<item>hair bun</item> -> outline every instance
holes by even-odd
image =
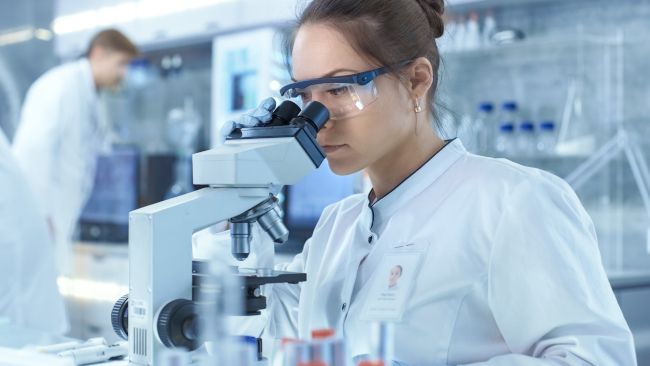
[[[444,0],[415,0],[420,6],[423,10],[426,17],[429,23],[435,38],[438,38],[442,36],[444,32],[444,22],[442,17],[444,12]]]

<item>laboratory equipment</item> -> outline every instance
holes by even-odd
[[[345,343],[343,339],[335,336],[334,330],[330,329],[319,329],[312,331],[312,336],[310,340],[301,340],[285,343],[282,350],[281,361],[281,366],[301,366],[305,365],[322,366],[346,366],[350,364],[350,360]]]
[[[141,171],[141,181],[140,186],[147,188],[140,190],[138,200],[142,207],[163,201],[174,181],[174,171],[177,158],[175,153],[152,153],[143,155]]]
[[[497,32],[497,26],[496,21],[492,12],[488,12],[484,18],[483,27],[481,34],[482,43],[484,47],[488,46],[492,43],[492,39],[493,35]]]
[[[275,352],[273,361],[272,366],[283,366],[286,352],[286,346],[291,343],[298,342],[298,340],[291,338],[282,338],[280,341],[279,346],[276,352]]]
[[[312,331],[312,357],[315,359],[321,359],[331,366],[344,366],[349,364],[349,359],[345,342],[342,337],[337,337],[333,329],[325,329],[321,330],[316,330]]]
[[[585,184],[597,173],[620,154],[622,153],[629,164],[633,175],[634,181],[641,196],[641,200],[646,211],[648,222],[650,222],[650,166],[647,162],[644,154],[639,145],[638,140],[631,136],[623,127],[619,127],[619,129],[615,136],[600,148],[569,175],[565,179],[573,188],[577,190]],[[648,228],[648,239],[650,242],[650,225]]]
[[[199,115],[194,106],[194,101],[189,97],[185,99],[183,108],[175,108],[169,111],[167,122],[167,136],[169,141],[174,147],[176,151],[175,173],[174,182],[165,196],[166,199],[172,198],[193,191],[192,180],[192,165],[191,156],[195,151],[197,141],[198,133],[201,127],[201,120]]]
[[[532,156],[536,151],[536,146],[535,125],[530,121],[523,121],[519,126],[519,133],[516,134],[516,147],[518,153],[524,156]]]
[[[91,338],[84,342],[80,341],[73,341],[55,344],[45,346],[41,346],[36,348],[37,351],[43,353],[57,354],[61,352],[96,346],[107,345],[106,340],[102,337],[97,337],[95,338]]]
[[[71,358],[74,362],[75,365],[85,365],[98,363],[126,356],[128,352],[127,342],[119,342],[112,345],[98,345],[65,351],[58,353],[58,356],[64,358]]]
[[[507,155],[512,154],[513,150],[514,142],[514,124],[509,122],[505,122],[500,125],[499,132],[495,140],[495,149],[497,153]]]
[[[467,31],[465,19],[463,17],[459,17],[455,27],[455,33],[453,37],[453,50],[457,51],[464,50],[466,44],[465,40],[467,36]]]
[[[311,231],[315,226],[322,212],[325,207],[338,201],[355,193],[355,185],[360,178],[358,174],[354,174],[343,176],[339,176],[333,173],[329,168],[325,160],[322,165],[318,169],[295,184],[287,188],[285,203],[285,223],[292,233],[305,231],[311,236]],[[313,194],[314,190],[318,190],[318,195]]]
[[[493,129],[495,128],[493,118],[494,105],[490,102],[483,102],[479,104],[478,112],[474,122],[474,128],[476,135],[477,145],[476,143],[477,151],[484,152],[489,149]]]
[[[520,119],[518,113],[519,106],[517,102],[513,101],[506,101],[501,104],[501,108],[497,117],[497,121],[501,124],[495,124],[495,128],[499,131],[502,124],[512,124],[514,127]]]
[[[363,360],[358,363],[358,366],[384,366],[385,364],[383,361],[379,360]]]
[[[373,343],[375,360],[380,360],[383,364],[388,365],[392,364],[392,361],[394,357],[394,324],[389,322],[380,322],[374,324],[372,333],[373,337]]]
[[[251,346],[254,351],[255,357],[257,361],[261,361],[265,360],[264,356],[263,355],[262,340],[263,339],[250,336],[239,336],[240,342],[241,342],[245,343],[250,346]]]
[[[505,29],[495,32],[492,36],[492,41],[497,44],[507,44],[516,42],[524,40],[526,38],[525,34],[522,30],[516,29]]]
[[[502,154],[512,154],[516,150],[515,143],[515,129],[516,123],[519,119],[518,114],[518,104],[514,101],[504,101],[501,106],[501,110],[498,116],[499,124],[495,126],[497,129],[494,143],[495,152]]]
[[[277,35],[277,29],[270,27],[256,28],[242,32],[222,34],[214,38],[212,45],[212,89],[211,98],[212,102],[211,123],[211,146],[219,145],[221,140],[220,131],[223,123],[236,120],[242,112],[254,108],[257,102],[262,100],[261,96],[268,95],[277,95],[279,87],[292,78],[284,66]]]
[[[519,106],[516,101],[504,101],[501,106],[501,111],[498,119],[502,122],[508,122],[514,124],[518,119],[518,112]]]
[[[79,238],[83,241],[119,242],[126,242],[128,238],[128,213],[138,207],[138,196],[140,161],[140,153],[138,148],[128,145],[114,146],[112,152],[101,154],[98,158],[92,191],[79,219]]]
[[[574,78],[569,85],[567,91],[567,95],[563,111],[558,134],[556,147],[558,151],[564,154],[589,154],[595,150],[596,143],[592,128],[591,129],[585,115],[583,94],[584,90],[583,83]]]
[[[464,41],[465,43],[464,48],[468,50],[473,50],[479,48],[481,44],[481,35],[479,27],[479,18],[477,13],[473,12],[469,15],[466,27],[466,33]]]
[[[539,152],[549,154],[553,152],[555,145],[556,141],[555,130],[555,123],[552,121],[545,121],[539,124],[539,130],[537,142],[537,149]]]
[[[156,365],[163,366],[190,366],[192,361],[189,351],[182,349],[164,349],[160,354]]]
[[[257,366],[267,360],[262,357],[261,343],[261,339],[259,338],[248,336],[238,336],[236,337],[230,337],[228,346],[230,349],[228,353],[229,354],[228,359],[223,360],[225,365],[250,366]]]
[[[149,60],[143,58],[139,58],[132,61],[129,66],[125,79],[125,84],[133,88],[137,89],[141,89],[149,86],[156,76],[154,74],[155,72],[150,63]]]
[[[213,149],[193,155],[193,183],[210,187],[205,188],[131,212],[129,230],[130,294],[116,303],[113,313],[113,324],[120,336],[128,336],[130,365],[151,365],[163,349],[181,346],[196,350],[200,345],[204,334],[200,334],[201,319],[198,306],[193,297],[193,291],[201,291],[203,283],[216,280],[208,266],[207,276],[200,278],[192,273],[197,267],[192,260],[191,236],[194,232],[225,220],[231,220],[233,240],[232,255],[239,260],[247,258],[250,242],[250,225],[257,221],[276,243],[286,239],[286,229],[278,218],[276,193],[279,186],[292,184],[320,166],[326,156],[316,141],[316,134],[329,118],[328,110],[318,102],[309,103],[297,116],[284,114],[290,109],[284,102],[274,112],[274,122],[269,126],[236,129],[228,136],[226,143]],[[305,279],[304,274],[280,273],[261,268],[234,274],[251,280],[256,277],[259,283],[278,282],[298,282]],[[240,289],[242,295],[251,290],[254,284]],[[261,297],[258,290],[246,295],[255,298]],[[241,294],[227,293],[235,298]]]

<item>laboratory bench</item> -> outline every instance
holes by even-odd
[[[110,321],[110,314],[114,301],[118,299],[121,291],[128,292],[128,246],[124,244],[83,242],[75,244],[74,267],[75,277],[93,282],[109,284],[108,289],[113,292],[114,299],[109,299],[103,294],[98,298],[93,299],[92,296],[66,296],[66,301],[71,320],[72,330],[70,336],[75,338],[86,339],[99,336],[104,337],[109,341],[119,341],[113,331]],[[648,271],[611,271],[608,275],[610,282],[623,313],[634,335],[638,357],[640,365],[650,366],[650,301],[650,270]],[[290,260],[292,256],[288,254],[279,254],[278,261]]]

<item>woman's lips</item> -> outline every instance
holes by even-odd
[[[335,152],[339,150],[345,146],[346,145],[323,145],[322,147],[326,154],[330,154]]]

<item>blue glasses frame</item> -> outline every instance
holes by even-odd
[[[340,83],[365,85],[372,81],[377,77],[390,71],[390,68],[386,66],[379,68],[355,74],[339,76],[310,79],[289,84],[280,89],[280,95],[284,96],[287,91],[293,89],[304,89],[310,86],[320,84]],[[411,63],[414,60],[408,60],[397,64],[396,68],[401,68]]]

